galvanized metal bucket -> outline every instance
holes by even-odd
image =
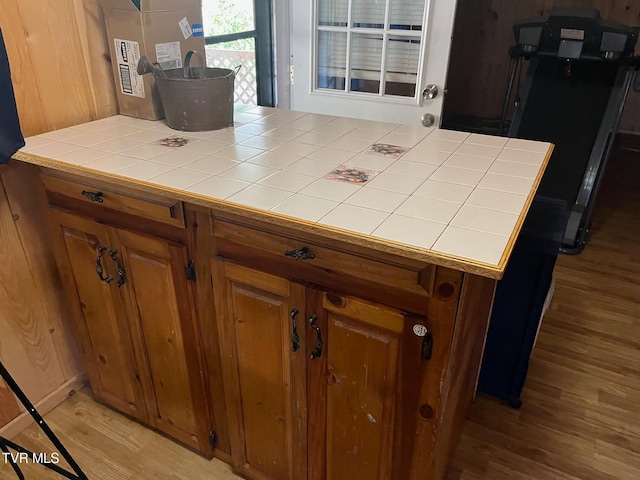
[[[234,99],[234,84],[235,78],[241,66],[236,66],[234,70],[219,68],[205,67],[204,61],[199,52],[189,51],[185,56],[183,69],[162,70],[158,64],[151,65],[146,58],[142,57],[138,66],[139,73],[153,73],[157,84],[166,118],[167,123],[170,128],[183,131],[204,131],[221,129],[233,125]],[[198,61],[198,67],[190,67],[191,59],[195,56]]]

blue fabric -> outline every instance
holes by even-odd
[[[3,38],[1,28],[0,31],[0,164],[4,164],[8,162],[12,155],[19,149],[25,145],[23,136],[21,132],[16,105],[6,49]]]

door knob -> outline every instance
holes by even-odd
[[[428,84],[422,93],[424,101],[425,100],[430,100],[436,98],[439,92],[439,90],[437,86],[433,84]]]
[[[424,127],[430,127],[434,125],[435,123],[435,116],[429,113],[424,113],[421,118],[421,122]]]

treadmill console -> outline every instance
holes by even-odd
[[[514,33],[521,55],[526,56],[538,55],[551,56],[568,59],[595,59],[614,60],[624,57],[632,57],[639,32],[639,27],[632,27],[601,19],[598,9],[583,7],[559,7],[551,10],[550,15],[537,17],[520,21],[514,24]]]

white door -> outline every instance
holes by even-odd
[[[419,125],[423,118],[438,125],[440,121],[450,49],[456,0],[292,0],[291,5],[291,79],[290,102],[293,110]],[[435,86],[438,91],[433,99],[422,94],[429,86]]]

